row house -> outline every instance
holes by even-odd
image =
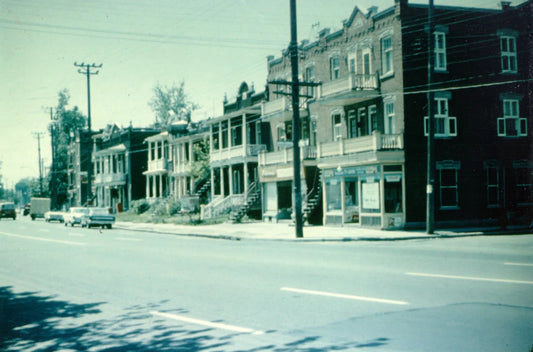
[[[148,153],[144,143],[145,139],[160,132],[160,130],[151,128],[121,128],[116,125],[108,125],[102,132],[93,136],[93,147],[92,158],[94,179],[93,184],[93,193],[96,198],[96,205],[100,207],[106,207],[116,211],[128,210],[133,200],[146,198],[146,182],[143,172],[147,170]]]
[[[265,99],[265,92],[256,93],[253,86],[249,87],[244,81],[240,86],[234,102],[228,102],[225,98],[222,116],[204,121],[209,129],[209,144],[211,200],[202,210],[202,218],[208,218],[234,210],[233,219],[238,220],[253,207],[259,212],[256,202],[260,197],[260,187],[258,181],[258,155],[260,151],[266,149],[270,137],[267,127],[261,120],[261,106]]]
[[[171,196],[177,199],[195,195],[205,198],[210,194],[205,191],[210,188],[210,180],[206,177],[198,177],[194,175],[193,168],[194,163],[199,161],[202,156],[202,150],[208,139],[207,129],[204,123],[192,123],[180,120],[170,125],[167,130],[156,135],[151,136],[145,139],[148,152],[148,169],[143,173],[146,178],[146,198],[151,201]]]
[[[85,206],[89,203],[87,198],[88,184],[88,169],[91,167],[90,152],[93,148],[92,143],[93,142],[92,137],[87,130],[78,130],[70,136],[69,144],[67,148],[68,162],[67,170],[68,190],[68,206]],[[100,132],[92,132],[96,134]]]
[[[300,80],[317,85],[306,85],[301,90],[301,168],[304,217],[310,222],[329,224],[357,223],[361,225],[389,229],[423,225],[425,218],[427,138],[427,64],[428,60],[427,5],[409,4],[407,0],[396,0],[393,7],[380,12],[374,6],[364,13],[356,7],[339,31],[322,30],[314,43],[304,41],[299,47]],[[431,36],[434,44],[434,99],[436,178],[435,182],[436,220],[442,224],[490,223],[503,211],[509,210],[519,218],[531,218],[532,196],[531,125],[531,53],[531,0],[513,8],[504,1],[500,10],[436,6],[434,13],[435,29]],[[293,201],[290,191],[293,177],[291,104],[286,95],[291,73],[290,56],[285,51],[281,58],[268,58],[268,99],[262,105],[261,120],[270,125],[271,144],[259,155],[259,179],[262,185],[263,218],[267,220],[290,217]]]

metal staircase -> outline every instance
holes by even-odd
[[[250,208],[256,204],[261,197],[261,189],[258,182],[252,182],[246,194],[245,195],[243,204],[239,206],[234,210],[231,213],[229,218],[233,223],[237,223],[241,221],[243,217],[247,214]]]
[[[312,188],[306,195],[304,199],[303,218],[304,222],[308,222],[311,215],[316,208],[319,204],[322,198],[322,174],[320,170],[321,169],[317,169],[314,179]]]

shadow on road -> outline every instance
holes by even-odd
[[[11,287],[0,287],[0,351],[81,351],[94,350],[108,352],[131,351],[192,351],[227,350],[248,352],[259,351],[338,351],[381,346],[388,343],[387,339],[380,339],[366,343],[346,342],[329,343],[322,341],[320,336],[306,336],[297,332],[293,334],[279,334],[275,331],[271,331],[261,336],[226,332],[208,328],[184,326],[181,323],[155,317],[149,312],[157,309],[166,302],[128,308],[119,315],[108,314],[105,302],[85,304],[76,304],[61,300],[56,297],[40,295],[35,292],[15,293]],[[174,313],[187,314],[186,310],[173,310]]]

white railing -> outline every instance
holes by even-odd
[[[211,152],[210,157],[210,161],[220,161],[229,159],[234,158],[241,157],[258,156],[259,152],[266,149],[266,146],[262,144],[247,144],[246,148],[242,145],[224,149],[215,150]]]
[[[260,153],[259,152],[258,161],[259,166],[271,165],[288,163],[293,161],[293,148],[285,148],[279,151],[269,152],[264,151]],[[300,159],[315,159],[317,155],[317,148],[314,146],[301,146],[300,149]]]
[[[124,184],[126,181],[126,174],[120,173],[116,173],[118,174],[99,174],[95,175],[94,179],[94,183],[97,184]]]
[[[359,74],[352,73],[349,78],[350,78],[350,85],[351,89],[362,90],[372,90],[378,88],[378,83],[377,74],[371,74],[367,75]]]
[[[148,171],[166,170],[168,164],[167,159],[157,159],[155,160],[150,160],[148,163]]]
[[[226,197],[220,196],[217,197],[207,205],[201,207],[201,219],[206,219],[215,217],[228,211],[235,206],[240,205],[244,203],[244,194],[238,194],[236,195],[231,195]]]
[[[342,139],[334,142],[320,143],[317,150],[317,157],[319,158],[344,155],[352,154],[369,151],[403,149],[403,134],[388,134],[384,135],[378,132],[374,132],[373,135],[349,139]]]
[[[174,169],[171,171],[175,174],[189,174],[191,170],[191,164],[189,163],[185,164],[182,164],[174,165]]]
[[[320,96],[326,96],[338,93],[345,92],[353,90],[374,90],[378,88],[378,74],[367,74],[369,75],[351,73],[347,78],[342,78],[334,80],[329,82],[323,83],[320,87]]]
[[[351,89],[351,83],[349,78],[342,78],[340,79],[335,80],[325,83],[323,83],[320,90],[320,95],[322,96],[326,96],[341,92],[348,91]]]

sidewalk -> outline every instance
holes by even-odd
[[[533,234],[533,230],[524,227],[510,228],[503,230],[496,228],[445,230],[437,230],[434,235],[427,235],[424,230],[416,231],[389,231],[366,228],[362,228],[356,225],[346,226],[303,226],[303,238],[295,238],[295,226],[290,222],[274,223],[252,222],[235,224],[227,223],[212,225],[186,225],[164,224],[121,222],[115,222],[115,228],[147,232],[231,240],[259,240],[282,241],[312,241],[316,242],[335,241],[382,241],[460,237],[470,236],[493,235]]]

